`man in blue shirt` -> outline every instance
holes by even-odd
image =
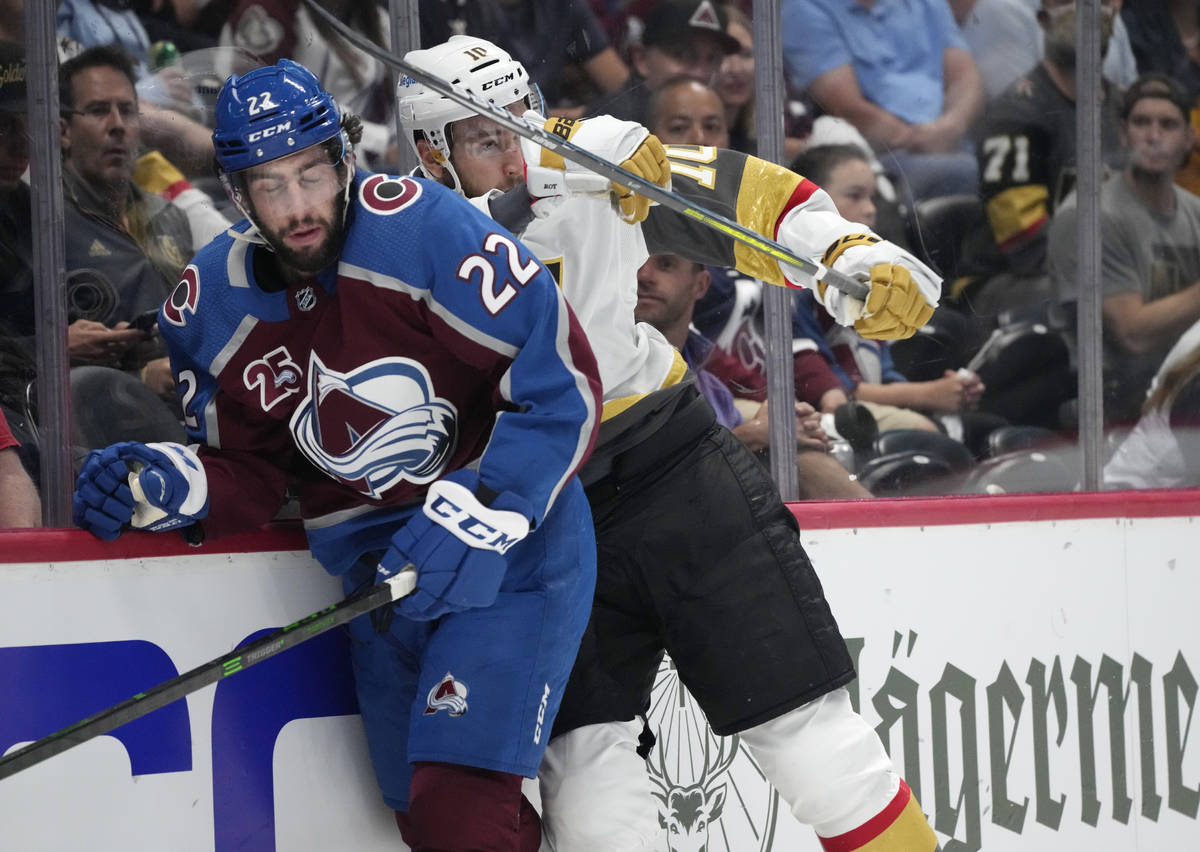
[[[850,120],[871,143],[888,169],[906,185],[913,199],[975,191],[977,185],[976,162],[965,142],[967,131],[982,109],[984,96],[982,80],[947,4],[941,0],[784,0],[782,6],[784,61],[789,80],[798,91],[806,91],[823,111]]]

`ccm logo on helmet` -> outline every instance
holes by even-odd
[[[485,91],[512,80],[516,78],[516,72],[510,72],[508,74],[485,83],[481,89]]]
[[[292,122],[288,121],[262,130],[250,133],[247,137],[248,142],[256,142],[273,136],[292,129]]]

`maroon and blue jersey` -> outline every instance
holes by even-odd
[[[200,250],[160,312],[190,439],[200,445],[210,491],[210,513],[202,523],[208,537],[256,527],[275,516],[289,486],[296,491],[313,554],[333,573],[340,573],[361,553],[386,546],[397,522],[422,502],[428,484],[450,471],[474,463],[486,488],[520,494],[535,508],[535,526],[592,449],[601,391],[596,363],[580,327],[548,272],[514,237],[453,192],[425,180],[358,173],[352,185],[345,240],[338,262],[310,280],[284,286],[269,250],[245,220]]]

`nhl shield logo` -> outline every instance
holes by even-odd
[[[427,698],[427,706],[423,715],[434,715],[440,710],[446,710],[452,718],[462,717],[468,711],[467,696],[469,689],[465,683],[455,680],[452,674],[448,671],[442,680],[429,691]]]
[[[317,299],[312,286],[307,286],[297,291],[295,295],[297,306],[300,311],[305,312],[311,311],[316,305]]]

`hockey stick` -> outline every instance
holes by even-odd
[[[384,582],[367,588],[252,642],[138,694],[109,708],[35,741],[0,759],[0,779],[6,778],[93,738],[107,733],[125,724],[327,631],[350,621],[354,618],[400,599],[411,593],[416,586],[416,571],[410,566]]]
[[[760,251],[781,262],[797,267],[806,274],[854,298],[866,301],[870,287],[862,281],[795,254],[782,245],[755,232],[730,219],[696,206],[678,194],[669,191],[531,123],[501,107],[478,98],[408,63],[360,35],[314,0],[303,0],[304,5],[328,24],[353,46],[383,63],[404,73],[457,103],[479,114],[485,114],[497,124],[621,185],[630,187],[642,195]]]

